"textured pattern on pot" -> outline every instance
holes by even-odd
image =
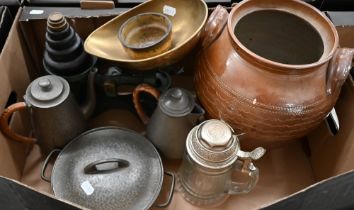
[[[197,94],[209,117],[221,119],[229,123],[236,131],[246,133],[240,138],[242,145],[249,148],[261,145],[268,147],[275,146],[284,142],[302,137],[314,128],[323,120],[333,107],[339,95],[341,87],[347,76],[352,63],[353,49],[338,48],[338,34],[331,22],[320,12],[307,4],[297,0],[281,1],[248,0],[238,4],[232,9],[230,15],[222,7],[218,7],[211,15],[206,26],[202,42],[202,51],[197,62],[195,81]]]

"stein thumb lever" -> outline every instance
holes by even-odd
[[[237,156],[241,159],[249,159],[256,160],[260,159],[265,153],[266,151],[263,147],[259,147],[250,152],[246,152],[239,150],[237,154]]]

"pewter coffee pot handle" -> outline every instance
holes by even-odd
[[[4,134],[11,139],[15,140],[16,141],[24,143],[33,144],[36,142],[36,139],[29,137],[24,136],[17,133],[10,128],[9,123],[9,119],[12,115],[14,112],[19,111],[25,110],[27,107],[26,103],[24,102],[18,102],[16,103],[11,105],[7,108],[4,111],[0,117],[0,129],[3,133]]]
[[[150,85],[146,84],[140,84],[134,89],[132,99],[133,97],[133,100],[134,106],[141,120],[146,126],[147,122],[148,124],[149,118],[144,111],[141,104],[139,99],[140,93],[144,92],[149,94],[153,96],[156,100],[159,100],[160,94],[160,93],[157,89]]]

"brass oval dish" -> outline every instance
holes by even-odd
[[[208,14],[207,4],[202,0],[152,0],[141,4],[122,14],[111,20],[91,33],[89,37],[86,39],[84,47],[87,52],[98,57],[117,62],[117,64],[123,67],[136,70],[148,70],[169,65],[177,62],[181,59],[194,48],[200,38],[201,32],[206,22]],[[118,32],[123,23],[132,17],[144,13],[151,13],[151,12],[164,14],[169,18],[172,23],[172,45],[169,50],[157,55],[148,58],[140,59],[133,58],[128,54],[118,37]]]

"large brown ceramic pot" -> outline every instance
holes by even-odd
[[[230,14],[220,6],[212,13],[206,26],[202,44],[202,51],[196,65],[195,83],[198,96],[209,117],[221,119],[228,123],[237,131],[245,134],[242,138],[242,144],[248,147],[262,146],[271,147],[287,141],[305,136],[308,132],[317,126],[327,115],[335,104],[340,92],[341,87],[348,75],[352,63],[353,49],[338,49],[338,35],[335,28],[329,20],[319,11],[305,3],[295,0],[246,0],[238,4],[232,9]]]

